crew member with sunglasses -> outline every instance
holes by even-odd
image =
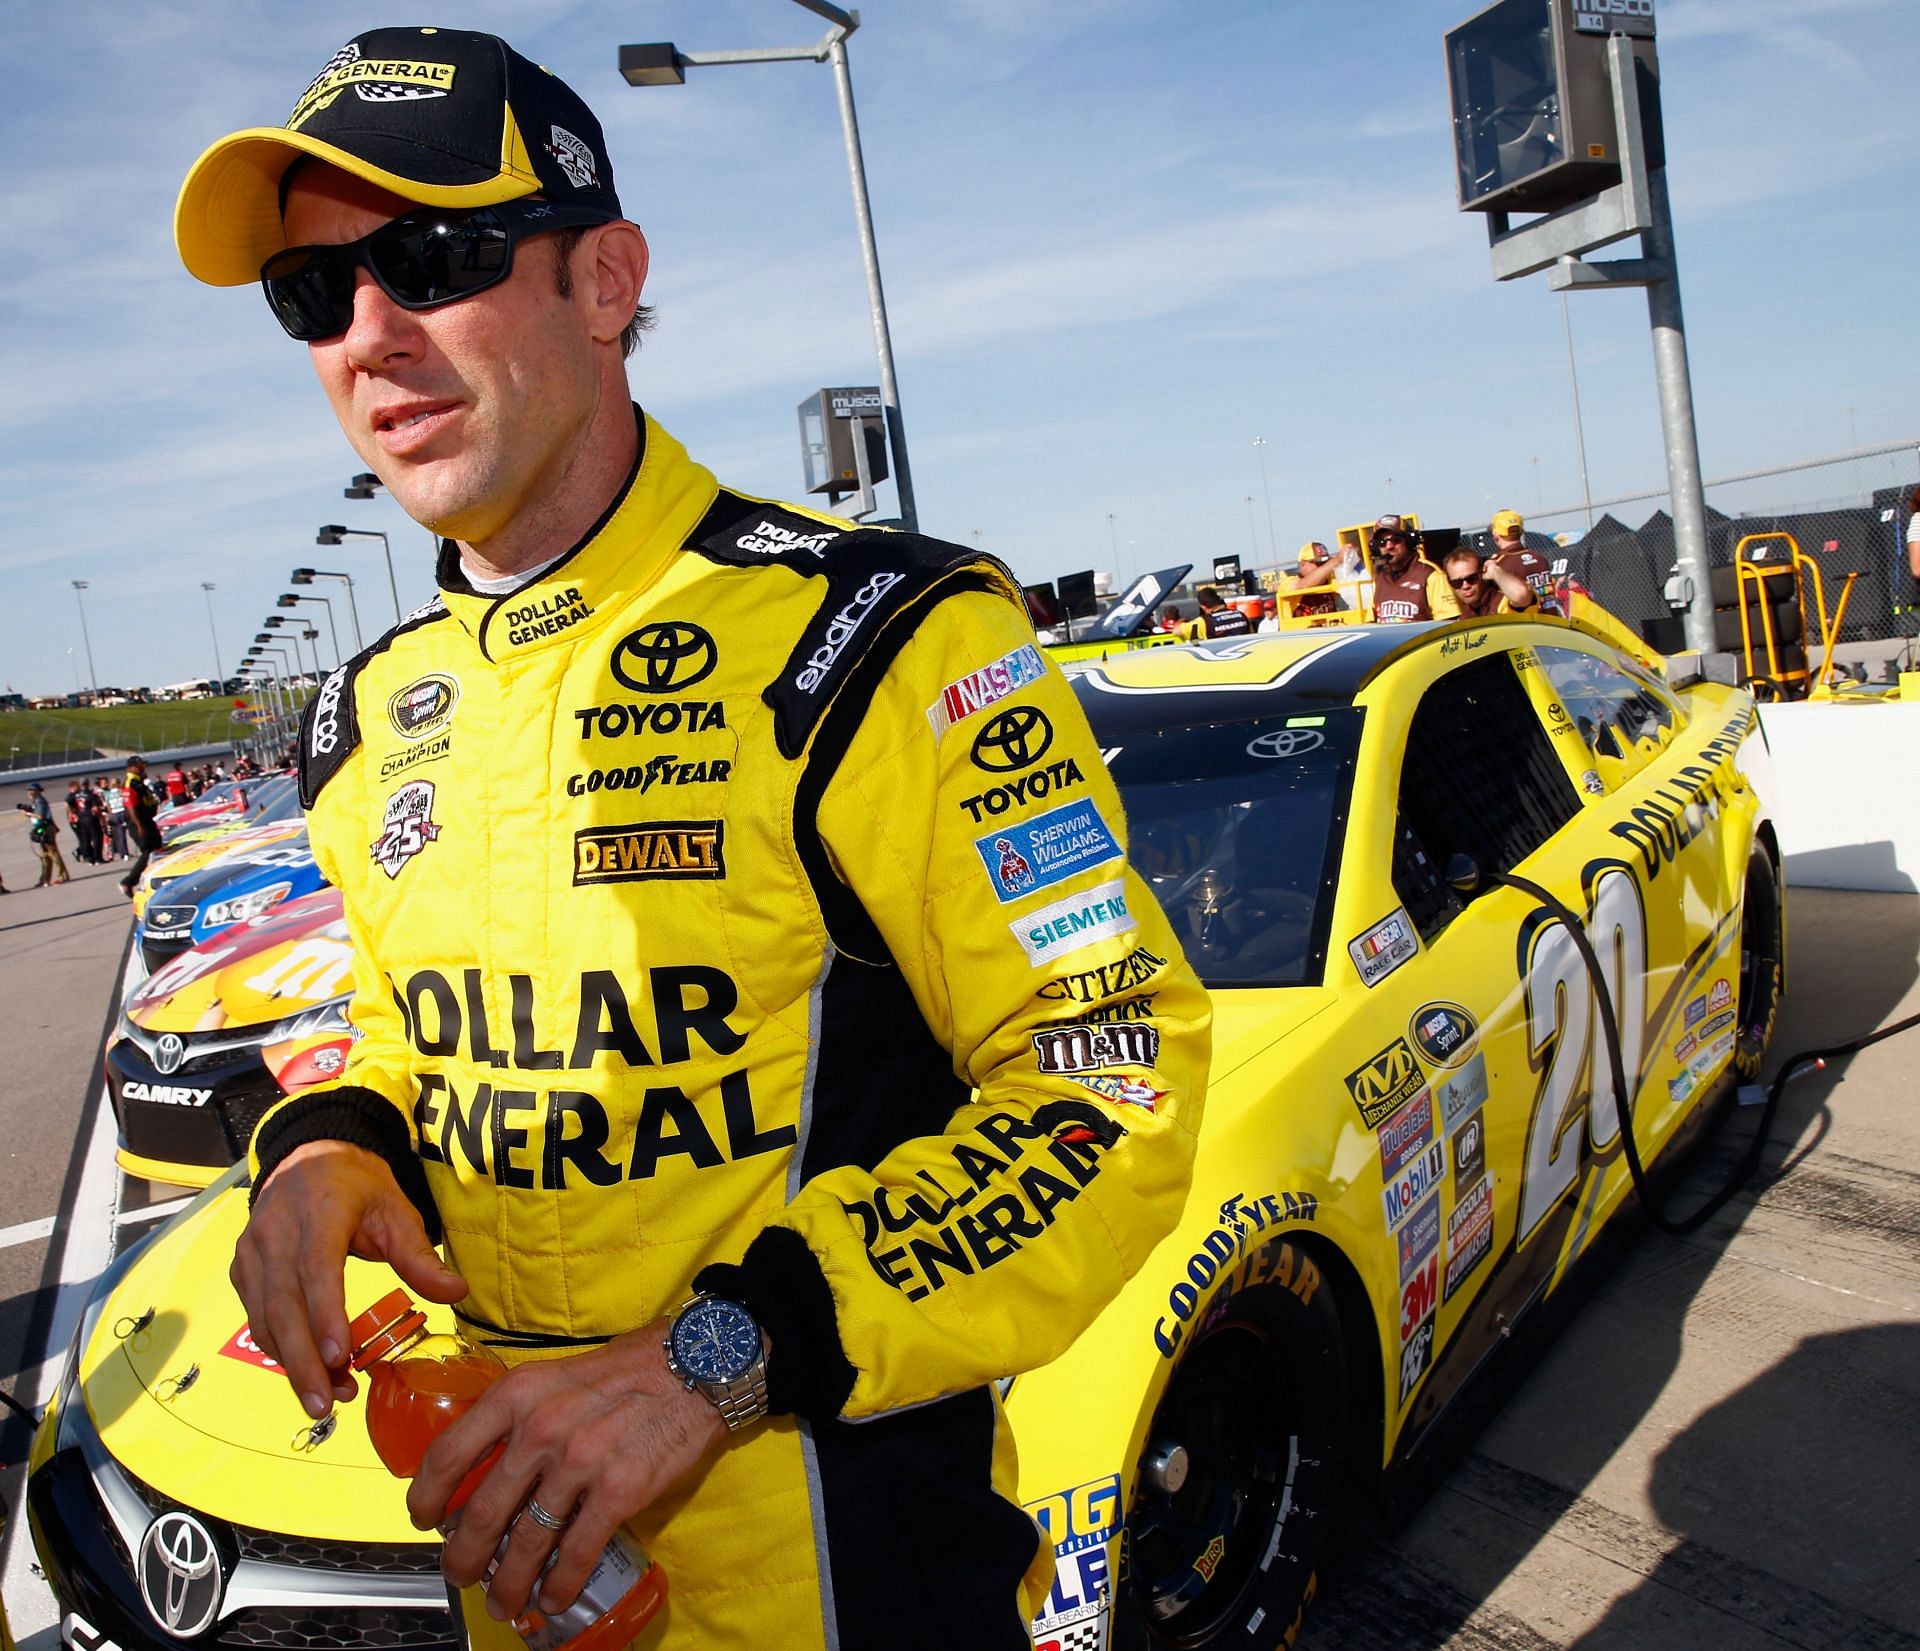
[[[1418,553],[1415,533],[1398,513],[1387,513],[1376,519],[1370,538],[1373,579],[1373,611],[1376,622],[1408,622],[1459,618],[1461,609],[1443,571]]]
[[[1443,568],[1463,617],[1471,618],[1524,610],[1535,604],[1535,592],[1526,581],[1507,569],[1497,557],[1482,558],[1479,552],[1464,541],[1443,558]]]
[[[1053,1547],[1015,1502],[1014,1456],[994,1382],[1060,1353],[1168,1232],[1185,1199],[1208,1052],[1206,999],[1146,886],[1128,867],[1119,799],[1067,682],[1038,651],[1012,575],[979,551],[852,524],[724,488],[627,395],[648,245],[622,211],[598,121],[561,81],[489,35],[397,27],[364,33],[332,58],[281,125],[232,134],[196,162],[177,205],[176,238],[189,270],[215,285],[261,280],[275,319],[303,344],[353,448],[406,510],[441,535],[435,598],[321,683],[303,719],[298,771],[316,860],[343,892],[355,957],[355,1047],[339,1079],[270,1112],[252,1141],[253,1210],[233,1267],[252,1330],[316,1418],[351,1391],[344,1256],[379,1257],[516,1365],[436,1442],[408,1496],[415,1522],[432,1526],[466,1473],[501,1448],[443,1550],[476,1646],[520,1646],[505,1621],[529,1599],[564,1608],[623,1521],[671,1578],[660,1646],[1016,1648],[1054,1579]],[[980,817],[1009,760],[989,730],[1003,710],[1028,715],[1068,794]],[[1109,985],[1151,1001],[1146,1036],[1096,1049]]]

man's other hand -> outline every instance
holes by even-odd
[[[324,1417],[335,1399],[351,1399],[357,1387],[346,1365],[350,1347],[344,1299],[344,1264],[348,1255],[386,1262],[414,1294],[439,1303],[459,1302],[469,1292],[464,1278],[443,1263],[428,1239],[420,1214],[400,1189],[386,1163],[374,1153],[344,1142],[313,1140],[289,1152],[264,1183],[238,1243],[230,1274],[256,1344],[283,1368],[310,1417]]]
[[[512,1537],[488,1587],[488,1610],[499,1621],[519,1615],[538,1583],[540,1608],[550,1613],[571,1605],[618,1526],[694,1473],[728,1431],[716,1407],[669,1372],[663,1348],[666,1319],[584,1353],[521,1365],[490,1387],[431,1447],[408,1493],[408,1512],[417,1528],[435,1528],[447,1518],[446,1498],[498,1444],[505,1450],[461,1509],[443,1551],[442,1572],[459,1587],[478,1583],[505,1532]],[[554,1532],[523,1512],[530,1498],[567,1526]],[[550,1571],[541,1572],[556,1544],[559,1551]]]

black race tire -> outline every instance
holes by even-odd
[[[1258,1651],[1294,1645],[1337,1513],[1348,1464],[1346,1351],[1331,1285],[1321,1276],[1305,1301],[1287,1287],[1257,1287],[1215,1306],[1184,1352],[1154,1417],[1127,1521],[1127,1576],[1116,1597],[1113,1651],[1185,1651],[1230,1646]],[[1187,1450],[1185,1482],[1171,1492],[1157,1484],[1147,1465],[1169,1441]]]
[[[1763,841],[1754,841],[1746,871],[1739,954],[1739,982],[1733,1067],[1742,1080],[1754,1081],[1760,1075],[1777,1016],[1783,986],[1784,910],[1779,879],[1772,856]]]

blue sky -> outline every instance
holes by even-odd
[[[1472,0],[870,0],[850,51],[923,529],[997,550],[1028,580],[1117,561],[1122,572],[1233,551],[1263,562],[1390,506],[1465,525],[1580,497],[1560,299],[1540,280],[1493,282],[1480,218],[1456,211],[1440,37]],[[377,540],[316,549],[323,521],[389,531],[405,607],[430,591],[430,539],[391,504],[340,498],[358,462],[255,290],[200,288],[176,263],[169,221],[179,181],[204,144],[238,126],[273,123],[346,37],[384,22],[494,29],[571,81],[603,118],[624,203],[650,236],[659,326],[629,368],[637,398],[733,486],[789,497],[801,486],[795,404],[817,386],[875,381],[872,340],[830,70],[810,63],[694,71],[681,89],[629,90],[614,69],[622,40],[673,39],[687,51],[810,43],[825,25],[784,0],[521,0],[413,14],[278,0],[70,0],[0,10],[0,44],[16,72],[0,117],[8,255],[0,269],[0,680],[25,693],[70,689],[81,638],[71,579],[82,578],[100,681],[163,682],[212,671],[205,579],[228,672],[298,563],[353,572],[363,621],[392,616]],[[1920,9],[1907,0],[1659,0],[1667,140],[1703,462],[1710,476],[1920,433],[1910,395],[1916,263],[1911,68],[1920,58]],[[1594,496],[1653,486],[1665,477],[1642,294],[1579,294],[1571,308]]]

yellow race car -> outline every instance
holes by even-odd
[[[1009,1384],[1024,1500],[1056,1545],[1056,1585],[1034,1627],[1040,1648],[1279,1646],[1294,1640],[1348,1476],[1395,1472],[1505,1331],[1551,1293],[1631,1193],[1622,1148],[1629,1127],[1645,1160],[1668,1156],[1737,1075],[1757,1072],[1783,980],[1783,915],[1763,742],[1743,692],[1665,680],[1659,664],[1568,621],[1514,617],[1443,626],[1355,626],[1142,650],[1071,668],[1128,809],[1133,854],[1215,997],[1215,1064],[1185,1218],[1067,1354]],[[432,1558],[368,1446],[359,1404],[310,1427],[279,1373],[263,1368],[226,1275],[246,1193],[224,1179],[100,1282],[35,1448],[28,1501],[37,1546],[77,1648],[266,1644],[423,1646],[453,1639]],[[1115,1091],[1100,1025],[1150,1014],[1159,959],[1139,951],[1047,986],[1059,1002],[1058,1059]],[[1062,782],[1017,700],[979,730],[1013,801]],[[1630,1103],[1622,1109],[1604,1055],[1601,997],[1615,1010]],[[346,1297],[355,1313],[392,1286],[389,1274],[353,1262]],[[166,1553],[218,1557],[169,1591]],[[1590,976],[1558,905],[1591,940],[1600,979]]]

